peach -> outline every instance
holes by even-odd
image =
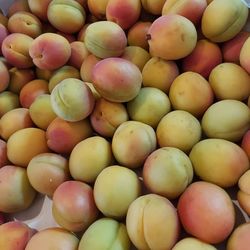
[[[37,67],[36,66],[35,72],[38,79],[42,79],[48,81],[49,81],[54,72],[53,70],[47,70],[41,69]]]
[[[197,176],[202,180],[210,182],[224,188],[230,187],[236,184],[241,176],[245,172],[249,169],[249,161],[247,156],[243,149],[236,144],[226,140],[222,139],[204,139],[197,143],[192,149],[189,155],[191,161],[193,165],[194,170]]]
[[[25,210],[31,205],[36,195],[36,191],[32,187],[29,182],[26,171],[24,168],[12,165],[6,165],[0,169],[0,188],[1,194],[0,207],[0,211],[6,213],[13,213]]]
[[[76,144],[92,135],[92,129],[90,124],[88,120],[87,119],[81,120],[77,122],[69,122],[64,120],[57,117],[51,122],[46,131],[46,134],[47,144],[50,149],[60,154],[70,154],[72,150],[76,145]]]
[[[147,188],[152,192],[163,196],[169,199],[173,199],[178,197],[186,188],[191,182],[193,178],[193,169],[192,164],[190,160],[186,154],[182,151],[176,148],[172,147],[163,147],[156,150],[148,156],[144,164],[143,169],[143,180]]]
[[[240,52],[243,45],[247,39],[250,36],[250,32],[246,31],[241,31],[233,38],[222,44],[221,48],[223,56],[224,62],[231,62],[239,64],[239,62]]]
[[[235,221],[235,212],[233,204],[229,196],[225,190],[214,184],[207,182],[199,181],[191,184],[184,192],[180,197],[178,202],[177,209],[181,222],[183,226],[187,233],[196,237],[200,240],[204,241],[208,243],[213,244],[219,243],[225,240],[229,236],[232,231],[234,227]],[[213,226],[216,224],[216,227]]]
[[[2,92],[7,89],[10,81],[10,75],[8,69],[3,62],[0,61],[0,77],[1,81],[0,86],[0,92]]]
[[[94,107],[95,100],[93,95],[89,87],[85,83],[78,79],[74,78],[67,78],[59,83],[51,92],[51,103],[53,111],[55,112],[57,116],[67,121],[79,121],[86,118],[92,111]]]
[[[250,243],[249,232],[250,234],[250,223],[248,222],[249,223],[244,223],[235,228],[233,232],[230,236],[227,242],[227,250],[247,250]]]
[[[69,42],[62,36],[54,33],[45,33],[35,38],[30,47],[29,52],[30,55],[33,60],[34,64],[41,69],[54,70],[62,66],[67,62],[70,57],[71,53],[71,50]]]
[[[54,71],[49,80],[49,89],[50,93],[51,93],[55,86],[63,80],[69,78],[75,78],[80,79],[80,74],[78,69],[72,66],[66,65],[65,65]]]
[[[28,0],[14,0],[8,9],[7,16],[9,17],[16,13],[17,12],[21,11],[25,11],[29,12],[30,11],[28,3]]]
[[[124,30],[130,28],[139,19],[141,11],[141,1],[139,0],[129,0],[125,1],[121,0],[109,0],[106,7],[106,17],[108,21],[112,21],[116,23],[124,29]]]
[[[189,152],[196,143],[201,139],[202,131],[201,126],[197,118],[196,118],[191,114],[185,111],[181,110],[176,110],[171,112],[170,112],[163,117],[159,123],[157,127],[156,133],[157,137],[157,141],[160,147],[175,147],[185,152]]]
[[[88,26],[85,32],[85,37],[84,41],[87,48],[89,52],[100,58],[104,58],[120,56],[124,51],[127,44],[127,39],[125,33],[121,27],[117,24],[113,22],[109,21],[99,21],[94,23],[93,23]]]
[[[0,249],[11,250],[24,250],[28,242],[31,238],[36,232],[36,231],[24,223],[20,221],[12,221],[4,224],[0,226]]]
[[[80,241],[78,250],[85,250],[89,249],[93,250],[106,249],[112,249],[129,250],[131,245],[130,240],[127,233],[126,226],[122,223],[110,218],[102,218],[97,220],[86,230],[82,236]]]
[[[203,13],[207,6],[207,4],[206,0],[169,0],[165,1],[163,6],[162,9],[162,15],[173,14],[178,14],[183,16],[187,18],[191,21],[196,25],[198,25]]]
[[[129,116],[131,119],[137,121],[142,122],[149,125],[154,128],[156,128],[161,119],[171,110],[171,106],[170,101],[168,97],[164,92],[157,88],[149,87],[143,87],[145,88],[141,88],[140,92],[138,94],[134,99],[127,103],[127,108]],[[154,110],[153,112],[151,111]]]
[[[53,120],[57,117],[52,108],[51,103],[50,95],[48,94],[41,94],[43,95],[39,95],[30,106],[29,109],[29,113],[32,120],[37,127],[42,129],[44,130],[48,129],[47,128]]]
[[[122,218],[126,216],[128,208],[135,199],[140,196],[141,188],[139,179],[135,172],[127,168],[118,165],[114,165],[103,169],[97,177],[94,186],[94,199],[97,207],[105,216],[110,217],[117,218]],[[112,206],[110,206],[110,201],[112,201]]]
[[[31,12],[36,16],[43,21],[47,21],[48,20],[47,13],[48,6],[49,4],[52,0],[42,0],[44,1],[36,0],[28,0],[28,4]]]
[[[229,2],[226,0],[214,0],[208,5],[203,14],[201,22],[201,27],[203,35],[210,40],[214,42],[224,42],[229,40],[236,36],[241,30],[247,21],[248,15],[248,9],[246,5],[241,1],[233,0]],[[224,17],[219,19],[218,16]]]
[[[86,14],[84,9],[82,5],[76,1],[72,0],[52,0],[49,5],[47,11],[47,16],[49,21],[56,29],[61,31],[67,33],[71,34],[77,32],[81,29],[85,22]]]
[[[200,39],[202,40],[198,40],[196,46],[190,55],[182,59],[182,67],[183,71],[192,71],[200,74],[205,78],[207,78],[214,67],[215,67],[219,64],[222,63],[222,53],[218,45],[206,39]]]
[[[40,35],[41,35],[42,31],[42,24],[38,18],[34,15],[28,12],[20,11],[22,12],[17,12],[10,17],[8,21],[8,30],[12,33],[20,33],[25,34],[33,38],[35,38]]]
[[[239,55],[240,64],[249,74],[250,72],[250,65],[249,61],[248,57],[249,59],[250,45],[250,37],[248,38],[247,38],[242,47],[240,51],[240,57]]]
[[[177,242],[172,249],[173,250],[185,250],[189,249],[196,250],[216,250],[218,249],[213,246],[214,245],[208,244],[196,238],[192,237],[186,237],[188,238],[184,238]]]
[[[77,181],[66,181],[59,186],[55,191],[53,197],[53,204],[52,209],[53,215],[57,223],[64,228],[70,231],[75,232],[79,232],[84,230],[92,224],[97,218],[98,214],[98,210],[95,204],[93,195],[93,191],[91,187],[83,182]]]
[[[23,86],[27,83],[35,79],[35,74],[33,70],[34,69],[19,69],[15,67],[9,70],[10,78],[10,80],[8,89],[12,92],[18,94],[19,94]]]
[[[195,27],[192,22],[188,19],[180,15],[176,14],[167,14],[169,15],[164,15],[156,19],[155,20],[150,27],[147,34],[150,52],[151,55],[162,58],[168,60],[175,60],[180,59],[187,56],[192,52],[196,45],[197,39],[197,33]]]
[[[122,58],[126,59],[126,60],[130,61],[134,64],[142,71],[144,66],[148,61],[151,57],[149,53],[144,49],[138,46],[127,46],[124,51],[124,52],[121,57]]]
[[[109,0],[88,0],[87,2],[89,11],[96,17],[99,19],[105,19],[106,17],[106,8]]]
[[[105,139],[99,136],[92,136],[94,137],[87,138],[78,143],[73,149],[70,155],[69,162],[69,168],[71,176],[76,180],[88,183],[93,183],[96,179],[100,172],[105,168],[113,164],[113,157],[111,148],[111,144]],[[96,157],[98,154],[98,158]]]
[[[112,147],[113,153],[118,163],[124,166],[131,168],[136,168],[142,166],[144,162],[151,152],[152,153],[156,148],[156,136],[154,131],[152,127],[148,125],[141,122],[135,121],[126,121],[119,126],[116,130],[113,136],[112,141]]]
[[[71,48],[71,55],[69,60],[68,63],[73,66],[77,68],[78,69],[80,69],[83,62],[89,54],[89,53],[84,43],[80,41],[75,41],[70,44]]]
[[[24,108],[16,108],[9,111],[2,116],[0,120],[0,134],[3,139],[7,141],[12,134],[17,131],[21,129],[28,128],[33,126],[33,123],[30,116],[29,111],[28,109]]]
[[[29,50],[31,46],[34,39],[27,35],[19,33],[14,33],[9,35],[3,40],[2,45],[2,53],[7,61],[8,62],[12,65],[18,68],[29,68],[33,66],[32,58],[31,58],[29,54]]]
[[[138,67],[132,63],[125,59],[121,58],[112,57],[108,58],[102,60],[95,65],[92,72],[92,77],[94,86],[100,95],[104,98],[110,101],[117,102],[127,102],[131,100],[136,97],[140,90],[142,82],[142,75]]]
[[[250,161],[250,130],[248,130],[243,136],[241,143],[241,147],[246,153]]]
[[[25,108],[29,108],[31,105],[39,95],[46,94],[50,93],[49,92],[48,87],[48,82],[44,80],[40,79],[35,79],[25,84],[21,89],[19,97],[21,105]]]
[[[96,101],[96,103],[94,109],[90,116],[91,125],[96,132],[102,136],[107,137],[112,137],[114,133],[118,126],[124,122],[129,120],[129,118],[128,113],[124,104],[120,103],[116,103],[108,101],[102,98],[101,98]]]
[[[152,57],[145,65],[142,70],[143,86],[148,87],[152,87],[157,88],[161,90],[166,93],[168,93],[171,85],[175,78],[179,75],[179,71],[177,65],[174,61],[169,61],[162,59],[158,57]]]
[[[228,99],[232,99],[242,101],[248,98],[250,94],[250,77],[248,73],[244,69],[238,65],[233,63],[221,63],[214,68],[211,72],[209,76],[209,82],[218,101],[219,100]]]
[[[169,96],[173,109],[180,109],[188,112],[197,117],[201,117],[211,104],[212,105],[214,99],[214,95],[211,87],[208,81],[203,77],[199,74],[194,72],[188,71],[190,72],[185,72],[176,77],[171,86],[169,92]],[[194,90],[196,94],[194,98]]]
[[[9,91],[4,91],[0,93],[0,117],[1,117],[6,113],[11,110],[19,107],[19,100],[18,95],[15,94]]]
[[[27,167],[27,175],[32,186],[38,192],[52,197],[55,191],[59,185],[66,181],[70,178],[68,163],[67,159],[58,154],[52,153],[43,153],[39,154],[32,158]]]
[[[242,102],[235,100],[223,100],[213,103],[207,110],[204,114],[201,122],[202,128],[206,136],[210,138],[219,138],[224,139],[235,142],[238,142],[249,128],[250,124],[250,111],[248,106]]]
[[[79,249],[78,248],[79,240],[76,235],[64,229],[57,227],[59,228],[47,228],[40,231],[33,236],[28,243],[25,249],[26,250],[32,250],[37,249],[35,250],[54,249],[75,250]]]
[[[146,10],[146,12],[156,15],[160,15],[162,13],[162,9],[166,0],[141,0],[141,3],[144,10]]]
[[[129,236],[132,242],[136,247],[138,249],[150,250],[151,249],[171,249],[177,241],[179,234],[180,228],[179,221],[176,210],[172,203],[168,199],[156,194],[147,194],[140,197],[133,201],[129,207],[126,219],[126,225]]]
[[[41,153],[45,153],[49,151],[47,145],[46,140],[45,133],[43,130],[36,128],[25,128],[17,131],[10,136],[7,142],[7,155],[9,160],[13,163],[19,166],[26,167],[27,167],[31,159],[35,156]]]
[[[7,27],[6,27],[2,24],[0,22],[0,49],[2,46],[3,40],[9,35],[9,31],[8,31]],[[1,48],[0,50],[0,54],[2,54]]]
[[[101,59],[92,54],[89,54],[84,60],[82,64],[80,69],[80,73],[82,80],[88,82],[92,82],[92,72],[93,68],[97,63],[97,62],[101,61]]]
[[[128,43],[131,46],[138,46],[146,50],[150,49],[149,48],[149,46],[146,35],[148,32],[148,30],[152,23],[151,22],[147,22],[139,21],[135,23],[128,31],[127,37]]]

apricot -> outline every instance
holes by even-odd
[[[31,12],[36,16],[43,21],[47,21],[48,20],[47,13],[48,6],[49,4],[52,0],[42,0],[44,1],[36,0],[28,0],[28,5],[30,9]]]
[[[140,90],[142,82],[142,75],[138,67],[133,64],[125,59],[113,57],[111,58],[107,58],[102,60],[95,65],[92,72],[92,77],[94,86],[100,95],[104,98],[110,101],[117,102],[126,102],[131,100],[136,97]]]
[[[154,131],[152,127],[148,125],[141,122],[135,121],[126,121],[119,126],[116,130],[113,136],[112,141],[112,148],[114,156],[118,163],[129,168],[137,168],[143,165],[144,162],[151,152],[152,153],[156,148],[156,136]]]
[[[97,207],[105,216],[109,217],[118,218],[122,218],[126,216],[129,205],[140,195],[141,189],[140,182],[135,172],[129,169],[122,166],[114,165],[105,168],[100,172],[96,179],[94,186],[94,197],[95,203]],[[110,201],[112,201],[112,206],[110,206]]]
[[[248,130],[243,136],[241,143],[241,147],[246,153],[250,161],[250,130]]]
[[[2,13],[0,13],[0,24],[7,28],[8,21],[8,17]]]
[[[147,250],[154,249],[172,249],[176,242],[179,236],[180,226],[178,216],[175,208],[171,202],[166,198],[156,194],[147,194],[140,197],[133,201],[129,207],[126,219],[126,225],[129,237],[137,249],[143,249]]]
[[[89,87],[85,83],[78,79],[74,78],[67,78],[59,83],[51,92],[51,103],[53,111],[55,112],[57,116],[67,121],[79,121],[86,118],[92,111],[94,107],[95,100],[93,95]]]
[[[167,14],[169,15],[164,15],[156,19],[155,20],[150,27],[147,34],[150,52],[152,56],[160,57],[160,58],[168,60],[175,60],[180,59],[188,55],[192,52],[196,45],[197,39],[197,33],[195,27],[192,22],[188,19],[180,15],[176,14]]]
[[[192,149],[189,155],[191,161],[195,172],[202,180],[210,182],[224,188],[230,187],[236,184],[243,173],[244,174],[249,168],[249,161],[247,156],[243,149],[236,144],[226,140],[222,139],[204,139],[197,143]]]
[[[37,78],[42,79],[48,81],[49,81],[51,77],[54,72],[53,70],[47,70],[41,69],[37,67],[36,67],[35,71]]]
[[[78,181],[66,181],[61,184],[55,191],[53,195],[53,199],[52,212],[56,222],[64,228],[70,231],[75,232],[79,232],[84,230],[88,227],[97,219],[98,213],[94,200],[92,188],[88,185],[82,182]]]
[[[10,80],[10,75],[8,69],[3,62],[0,61],[0,77],[1,81],[0,86],[0,92],[2,92],[8,88]]]
[[[5,141],[1,139],[0,140],[0,168],[8,164],[9,162],[7,156],[7,145]]]
[[[141,2],[143,9],[152,14],[156,15],[160,15],[162,13],[162,9],[166,0],[141,0]]]
[[[250,38],[247,38],[242,47],[240,51],[239,62],[240,60],[240,64],[249,74],[250,72],[250,65],[249,61],[248,57],[249,59],[250,43]]]
[[[91,13],[96,17],[101,20],[106,18],[106,8],[109,0],[87,0],[88,8],[90,12]]]
[[[9,35],[9,31],[8,31],[7,27],[2,24],[1,23],[1,19],[0,22],[0,49],[2,46],[3,40]],[[0,50],[0,54],[2,54],[1,48]],[[1,18],[1,13],[0,16]]]
[[[25,210],[26,209],[31,206],[37,192],[31,186],[27,176],[26,169],[17,166],[11,165],[6,165],[0,169],[0,190],[1,194],[0,207],[0,211],[6,213],[13,213]]]
[[[31,45],[29,49],[29,53],[35,65],[41,69],[54,70],[62,66],[67,62],[70,57],[71,53],[71,48],[69,42],[63,36],[53,33],[45,33],[35,38]]]
[[[28,3],[28,0],[13,0],[11,4],[8,9],[7,16],[10,17],[15,13],[19,11],[25,11],[29,12],[30,11]]]
[[[0,117],[1,117],[6,113],[11,110],[19,107],[20,106],[19,101],[18,95],[15,94],[9,91],[4,91],[0,93]]]

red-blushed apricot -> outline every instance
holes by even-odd
[[[227,247],[227,250],[248,250],[248,249],[250,242],[250,236],[249,238],[250,230],[250,223],[248,222],[249,223],[244,223],[235,228],[233,232],[228,239],[226,247]]]
[[[48,81],[49,81],[54,72],[53,70],[47,70],[41,69],[37,67],[36,68],[35,70],[36,76],[38,79],[42,79]]]
[[[150,22],[137,21],[128,31],[127,37],[128,41],[128,44],[131,46],[137,46],[141,47],[146,50],[150,49],[149,48],[149,45],[147,41],[147,36],[148,30],[152,23]]]
[[[33,126],[33,123],[29,114],[29,110],[25,108],[16,108],[9,111],[2,116],[0,120],[0,134],[3,139],[7,141],[12,134],[17,131],[21,129],[28,128]]]
[[[175,62],[173,61],[169,61],[162,59],[158,57],[152,57],[145,65],[143,68],[142,72],[143,84],[144,87],[152,87],[157,88],[161,90],[166,93],[168,93],[171,85],[174,80],[179,74],[179,70]]]
[[[9,35],[9,31],[8,31],[7,27],[6,27],[2,24],[0,22],[0,48],[1,48],[2,47],[2,43],[5,38]],[[0,49],[0,53],[1,54],[2,54],[2,50]]]
[[[235,37],[230,40],[229,40],[222,44],[221,48],[223,56],[224,62],[231,62],[239,64],[239,62],[240,52],[243,45],[246,40],[250,35],[250,32],[246,31],[240,31]]]
[[[191,161],[195,172],[198,177],[202,180],[213,183],[223,188],[230,187],[236,184],[243,173],[244,174],[249,168],[249,162],[248,158],[246,154],[242,148],[236,144],[226,140],[222,139],[204,139],[194,145],[189,155]]]
[[[1,225],[0,226],[0,249],[11,250],[24,250],[28,242],[31,238],[36,232],[37,231],[33,229],[24,223],[20,221],[11,221]]]
[[[235,212],[234,207],[232,201],[226,191],[214,184],[207,182],[201,181],[191,183],[180,197],[178,202],[177,209],[179,217],[184,228],[186,232],[208,243],[213,244],[219,243],[225,240],[229,236],[232,231],[234,227],[235,221]],[[213,226],[216,224],[216,227]]]
[[[87,0],[88,8],[91,13],[96,17],[99,19],[105,19],[106,17],[106,8],[109,0]]]
[[[41,69],[54,70],[62,66],[67,62],[70,57],[71,53],[71,50],[69,42],[62,36],[54,33],[44,33],[33,40],[29,49],[29,53],[35,65]]]
[[[19,11],[25,11],[29,12],[30,11],[28,3],[28,0],[14,0],[8,9],[7,16],[9,17],[13,15],[15,13]]]
[[[67,230],[57,227],[59,228],[47,228],[40,231],[33,236],[29,241],[25,249],[26,250],[32,250],[36,249],[37,250],[52,249],[56,249],[73,250],[77,250],[79,242],[79,240],[76,235],[72,233]]]
[[[98,175],[94,184],[94,199],[97,207],[105,216],[119,219],[125,217],[127,213],[128,208],[135,199],[140,196],[141,188],[140,181],[138,177],[135,172],[129,169],[118,165],[114,165],[104,168]],[[112,199],[112,206],[110,206],[110,202]]]
[[[0,92],[2,92],[8,88],[10,80],[10,75],[8,69],[3,62],[0,61],[0,80],[1,78],[0,87]]]
[[[14,33],[9,35],[3,40],[2,45],[2,53],[7,61],[9,63],[14,66],[18,68],[29,68],[33,66],[32,58],[31,58],[29,54],[29,50],[31,47],[32,43],[34,39],[31,37],[27,35],[19,33]]]
[[[248,130],[243,136],[241,143],[241,147],[246,153],[250,161],[250,130]]]
[[[176,14],[167,14],[169,15],[164,15],[156,19],[155,20],[150,27],[147,34],[150,52],[152,56],[159,57],[168,60],[175,60],[180,59],[187,56],[192,52],[196,45],[197,39],[197,33],[194,24],[188,19],[180,15]]]
[[[250,63],[249,59],[250,51],[250,37],[246,39],[240,51],[240,55],[239,60],[240,60],[240,64],[249,74],[250,72]]]
[[[127,233],[126,226],[122,223],[113,219],[109,218],[100,218],[90,225],[88,229],[83,234],[80,241],[78,250],[82,250],[87,249],[95,250],[108,248],[112,249],[129,250],[131,245],[130,240]]]
[[[156,194],[148,194],[139,197],[131,203],[129,207],[126,219],[126,225],[129,237],[137,249],[143,249],[147,250],[154,249],[171,249],[177,241],[179,237],[180,227],[178,216],[175,208],[171,202],[166,198]]]
[[[110,101],[117,102],[126,102],[131,100],[136,97],[140,90],[142,82],[142,75],[138,67],[133,64],[125,59],[114,57],[110,57],[112,58],[107,58],[102,60],[95,65],[92,72],[93,85],[101,96],[106,99]]]
[[[70,178],[69,170],[68,165],[68,160],[60,155],[52,153],[42,153],[32,158],[28,165],[27,169],[27,173],[30,183],[34,189],[41,193],[52,197],[54,193],[58,186],[64,182],[69,180]]]
[[[90,118],[91,124],[94,130],[102,136],[107,137],[112,137],[114,133],[118,126],[124,122],[129,120],[129,117],[125,106],[121,103],[116,103],[108,101],[102,98],[101,98],[96,101],[96,103],[94,109],[90,116]]]
[[[93,132],[89,121],[86,119],[76,122],[69,122],[64,120],[57,117],[51,122],[46,131],[46,135],[47,143],[48,147],[55,152],[62,154],[70,154],[73,149],[76,145],[76,144],[85,139],[91,136]]]
[[[217,44],[210,41],[206,39],[200,39],[202,40],[198,40],[196,46],[190,55],[182,59],[182,67],[183,71],[192,71],[200,74],[205,78],[207,78],[214,67],[215,67],[219,64],[222,63],[222,54],[220,48]]]
[[[141,1],[139,0],[129,0],[125,1],[121,0],[109,0],[106,7],[106,17],[108,21],[111,21],[116,23],[124,29],[124,30],[130,28],[139,19],[141,11]]]
[[[183,16],[187,18],[191,21],[196,25],[198,25],[203,13],[207,6],[207,4],[206,0],[169,0],[165,1],[163,6],[162,9],[162,15],[173,14],[178,14]]]
[[[9,91],[4,91],[0,93],[0,116],[1,118],[4,114],[13,109],[20,107],[18,95],[13,93]]]
[[[13,163],[19,166],[26,167],[27,167],[31,159],[35,156],[41,153],[45,153],[50,151],[49,150],[46,141],[45,131],[42,130],[37,128],[25,128],[17,131],[10,136],[7,142],[7,155],[9,160]]]
[[[147,157],[156,149],[156,136],[155,132],[152,127],[148,125],[141,122],[135,121],[130,120],[123,123],[117,128],[113,136],[112,141],[112,150],[114,155],[117,162],[123,166],[130,168],[137,168],[142,166]]]
[[[80,69],[83,62],[89,54],[89,53],[84,43],[80,41],[75,41],[70,44],[71,48],[71,55],[68,62],[71,65],[77,68],[78,69]]]
[[[0,169],[0,190],[1,194],[0,207],[0,211],[6,213],[13,213],[25,210],[31,205],[36,195],[36,191],[31,186],[27,176],[26,169],[18,166],[10,165],[6,165]]]
[[[93,191],[91,187],[83,182],[77,181],[66,181],[59,186],[55,191],[53,197],[53,204],[52,209],[53,215],[57,223],[67,230],[74,232],[80,232],[86,230],[97,218],[99,212],[96,206],[93,195]]]
[[[36,16],[43,21],[47,21],[48,20],[47,13],[48,6],[49,4],[52,0],[41,0],[43,1],[37,0],[28,0],[28,4],[31,12]]]
[[[160,15],[162,13],[162,9],[166,0],[141,0],[141,2],[143,9],[152,14],[156,15]]]
[[[7,145],[5,141],[1,139],[0,140],[0,168],[8,164],[9,162],[7,156]]]
[[[57,116],[67,121],[71,121],[73,122],[82,120],[89,116],[92,111],[94,107],[95,100],[91,90],[85,83],[78,79],[74,78],[67,78],[62,81],[52,90],[51,95],[51,103],[53,111],[55,112]]]
[[[84,9],[82,5],[76,1],[72,0],[52,0],[49,5],[47,11],[47,16],[49,21],[56,29],[66,33],[70,34],[78,32],[84,24],[85,22],[86,14]]]
[[[189,71],[190,72],[185,72],[176,77],[172,83],[169,92],[169,96],[173,109],[178,109],[186,111],[197,117],[201,117],[204,113],[213,102],[214,96],[212,89],[208,81],[198,73]],[[194,90],[196,94],[194,99]]]
[[[21,105],[25,108],[29,108],[30,106],[35,100],[38,96],[43,94],[47,94],[49,93],[48,86],[48,82],[44,80],[40,79],[36,79],[34,80],[33,80],[24,85],[21,90],[20,93],[19,97]]]
[[[10,78],[10,80],[8,90],[14,93],[19,94],[23,86],[27,83],[35,79],[35,74],[33,70],[34,69],[19,69],[15,67],[14,67],[9,70]]]
[[[34,15],[28,12],[21,11],[23,12],[17,12],[10,17],[8,21],[8,28],[9,32],[14,33],[20,33],[25,34],[33,38],[35,38],[40,35],[41,35],[42,31],[42,24],[38,18]]]
[[[29,109],[29,113],[32,120],[37,127],[40,128],[44,130],[48,129],[47,128],[53,120],[57,117],[52,108],[51,103],[51,99],[49,94],[42,94],[37,97],[30,106]]]

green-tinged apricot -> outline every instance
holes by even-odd
[[[1,118],[4,114],[13,109],[20,107],[18,95],[15,94],[9,91],[4,91],[0,93],[0,116]]]
[[[244,43],[240,51],[240,56],[239,58],[240,64],[249,74],[250,72],[250,63],[249,59],[250,51],[250,38],[248,38]]]
[[[0,62],[0,80],[1,78],[0,87],[0,92],[1,92],[7,89],[9,85],[10,79],[10,75],[8,69],[4,63],[2,62]]]

